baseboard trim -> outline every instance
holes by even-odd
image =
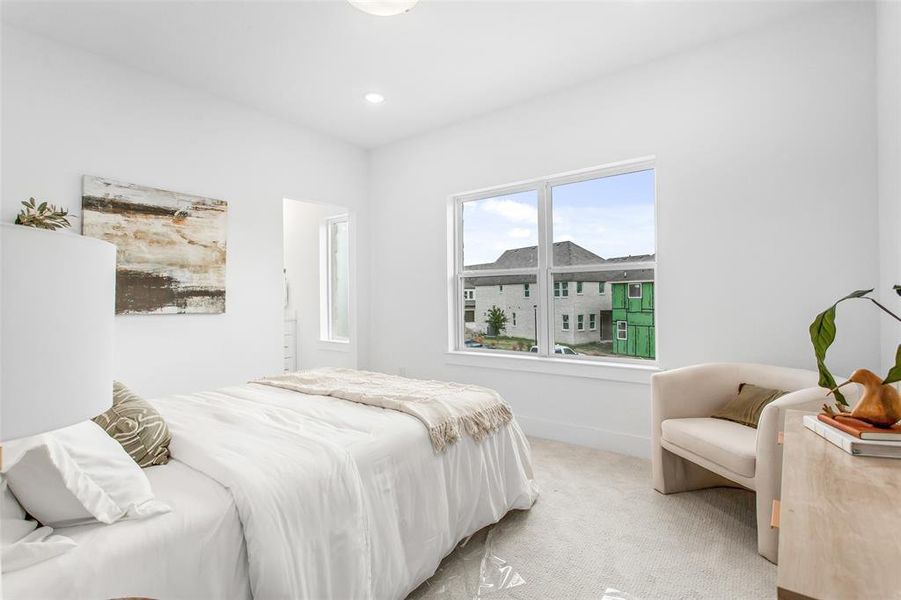
[[[641,458],[650,458],[650,437],[606,430],[588,426],[574,424],[517,414],[516,418],[527,435],[611,451]]]

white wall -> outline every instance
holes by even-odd
[[[304,369],[325,366],[353,368],[357,366],[357,332],[352,330],[349,343],[321,341],[321,316],[323,309],[321,302],[321,286],[322,258],[321,254],[322,224],[326,218],[349,213],[347,208],[324,204],[284,200],[284,227],[285,263],[289,284],[289,310],[294,311],[297,317],[297,366]],[[353,277],[351,283],[352,291],[355,287],[357,277]],[[351,221],[355,220],[351,214]]]
[[[116,376],[146,395],[197,390],[238,383],[282,370],[282,200],[287,197],[335,203],[355,208],[365,232],[366,213],[367,155],[362,150],[202,93],[194,92],[108,61],[4,26],[2,33],[2,220],[13,220],[19,201],[31,196],[61,204],[80,215],[81,174],[93,174],[141,184],[228,200],[227,314],[220,315],[126,316],[116,318]],[[359,267],[366,269],[366,251],[360,251]],[[65,299],[60,298],[60,310],[66,310]],[[364,303],[366,290],[358,290]]]
[[[880,265],[879,292],[884,303],[898,314],[901,307],[898,296],[891,290],[892,286],[901,283],[901,3],[885,0],[877,5],[878,138],[879,160],[878,164]],[[894,362],[896,349],[901,341],[901,324],[884,314],[880,326],[882,335],[881,342],[882,375],[886,373]]]
[[[610,380],[502,370],[486,359],[480,367],[453,365],[447,358],[446,201],[450,194],[648,155],[657,155],[659,357],[664,368],[716,360],[754,361],[800,367],[815,367],[806,330],[814,315],[846,292],[874,285],[877,279],[874,7],[838,5],[812,10],[793,20],[606,77],[599,81],[373,151],[371,166],[372,255],[371,366],[380,370],[479,383],[495,387],[511,402],[528,432],[647,455],[650,413],[647,374],[614,369]],[[828,361],[837,372],[878,364],[876,314],[864,304],[841,307],[839,339]]]

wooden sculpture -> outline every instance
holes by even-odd
[[[890,427],[901,420],[901,396],[896,388],[889,384],[884,384],[882,378],[867,369],[857,369],[847,381],[833,388],[830,393],[851,383],[856,383],[864,386],[864,392],[850,413],[841,413],[867,422],[878,427]]]

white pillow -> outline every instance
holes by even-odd
[[[169,506],[155,500],[148,478],[119,443],[92,421],[87,421],[48,434],[6,444],[4,450],[12,446],[6,454],[18,457],[7,469],[6,476],[10,488],[24,509],[41,523],[53,527],[62,527],[96,521],[112,523],[123,518],[144,518],[170,511]]]
[[[77,543],[66,537],[52,534],[53,530],[49,527],[39,527],[35,520],[26,518],[26,514],[10,491],[5,481],[0,486],[0,548],[0,561],[4,573],[27,567],[31,565],[56,556],[76,547]]]

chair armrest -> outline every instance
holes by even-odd
[[[830,401],[825,388],[811,387],[787,394],[767,405],[762,412],[758,425],[757,433],[755,486],[758,494],[758,508],[769,508],[773,499],[778,499],[781,494],[782,456],[783,448],[778,442],[778,435],[784,428],[786,410],[819,411],[824,403]]]
[[[778,433],[784,429],[785,410],[795,410],[819,412],[823,405],[830,402],[830,398],[827,394],[828,390],[818,387],[811,387],[786,394],[767,405],[762,412],[758,423],[757,446],[758,457],[764,447],[776,443]]]

